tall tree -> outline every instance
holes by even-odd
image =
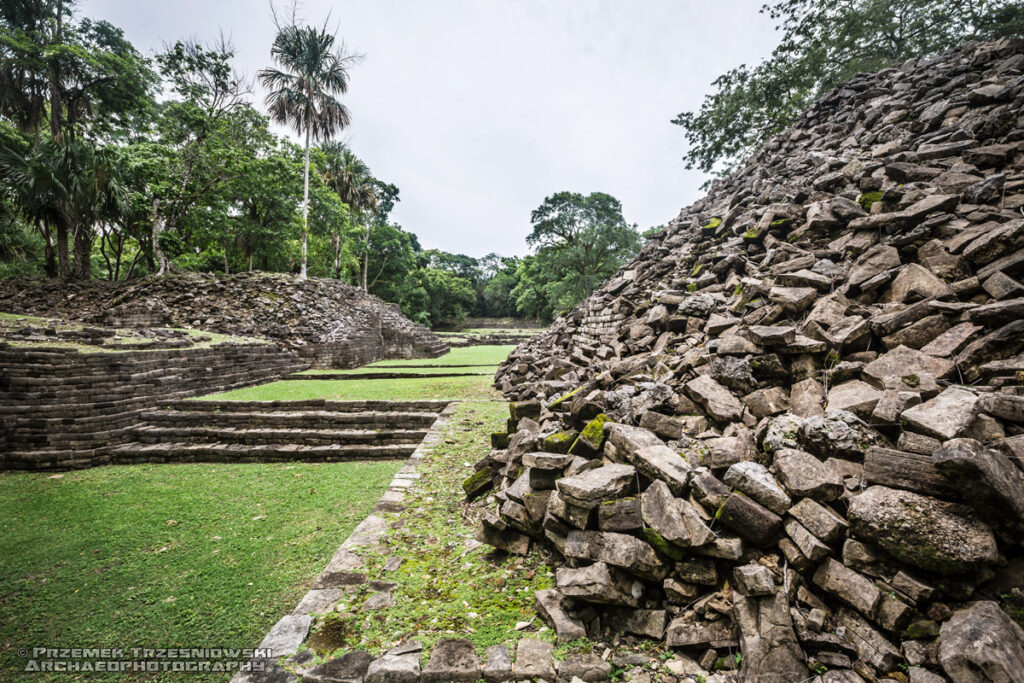
[[[350,208],[350,216],[357,222],[365,222],[367,214],[376,208],[377,204],[376,186],[368,165],[352,151],[344,142],[328,141],[319,146],[325,157],[324,180]],[[335,257],[334,276],[339,278],[341,266],[341,234],[340,225],[333,230],[332,243]],[[367,266],[365,257],[362,268],[363,288],[367,288],[366,280]],[[369,253],[364,249],[364,255]],[[366,236],[364,243],[369,240]]]
[[[585,196],[579,193],[560,192],[546,198],[531,215],[532,230],[526,241],[536,249],[537,263],[547,274],[550,279],[559,283],[558,290],[550,294],[558,300],[557,308],[564,310],[590,295],[599,284],[612,275],[623,262],[638,251],[640,239],[635,226],[628,225],[623,217],[620,201],[610,195],[598,192]]]
[[[72,144],[81,136],[97,139],[109,138],[119,129],[136,123],[150,111],[156,78],[149,64],[125,38],[121,30],[106,22],[74,18],[75,0],[20,0],[0,3],[0,114],[27,136],[34,151],[43,143],[43,129],[48,128],[48,140],[65,147],[60,155],[51,148],[44,153],[25,157],[25,162],[35,164],[47,159],[64,167],[49,169],[55,177],[68,172],[70,166],[83,161],[82,152],[91,148],[91,143],[77,147]],[[48,218],[34,210],[31,205],[40,203],[38,198],[27,198],[21,210],[36,216],[31,222],[39,232],[44,243],[47,274],[71,277],[67,221]],[[88,260],[88,254],[79,254],[79,263]],[[79,240],[92,239],[81,233]],[[19,146],[4,145],[13,150]]]
[[[346,53],[343,44],[336,48],[337,37],[327,30],[326,23],[319,27],[298,25],[294,11],[289,23],[283,24],[275,19],[278,31],[271,50],[272,59],[280,68],[265,68],[258,73],[261,81],[270,91],[264,100],[274,121],[290,125],[304,138],[305,160],[302,212],[303,217],[301,278],[306,278],[307,270],[309,187],[309,150],[311,140],[327,140],[350,123],[350,112],[335,96],[348,92],[348,68],[356,57]]]
[[[134,144],[128,163],[142,167],[132,173],[146,179],[145,193],[150,201],[153,269],[159,276],[171,269],[171,259],[163,246],[176,238],[175,232],[197,206],[212,205],[231,180],[231,163],[249,154],[244,146],[260,125],[260,115],[245,102],[248,85],[232,71],[233,48],[223,40],[210,48],[193,42],[178,42],[157,57],[167,90],[177,98],[161,104],[153,136],[145,136]]]
[[[690,148],[684,157],[687,167],[718,174],[730,172],[768,138],[789,127],[812,100],[859,72],[871,72],[913,57],[928,56],[957,45],[969,38],[991,38],[1008,35],[1024,35],[1024,2],[1012,0],[770,0],[760,10],[778,22],[782,39],[769,58],[753,68],[741,64],[713,81],[716,90],[705,98],[698,111],[680,113],[672,122],[683,127]]]
[[[59,141],[48,140],[38,146],[26,157],[7,151],[0,156],[0,177],[12,186],[22,188],[22,192],[32,199],[22,202],[31,217],[57,223],[59,268],[62,277],[88,280],[91,276],[91,253],[98,223],[115,217],[124,207],[124,191],[111,150],[97,148],[85,140]],[[74,269],[68,259],[68,239],[74,242]]]

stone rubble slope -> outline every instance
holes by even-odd
[[[537,609],[563,639],[618,632],[662,641],[711,663],[740,648],[739,677],[748,681],[871,681],[882,675],[910,681],[1024,681],[1024,632],[994,601],[1019,610],[1024,601],[1024,200],[1024,41],[981,43],[854,78],[823,97],[790,129],[771,140],[739,170],[690,207],[580,307],[516,349],[496,374],[496,386],[514,401],[507,431],[493,436],[494,448],[464,485],[469,498],[487,497],[479,539],[514,554],[539,546],[558,564],[554,593],[538,596]]]
[[[294,276],[268,273],[243,273],[227,276],[186,273],[167,277],[153,277],[121,283],[102,281],[74,282],[21,278],[0,281],[0,311],[57,317],[85,322],[129,326],[191,326],[228,334],[259,336],[291,343],[334,343],[368,335],[384,336],[403,335],[424,347],[448,348],[429,329],[405,318],[396,306],[338,280],[319,278],[300,280]]]

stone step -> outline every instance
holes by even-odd
[[[322,399],[309,399],[290,401],[250,401],[228,400],[190,401],[185,400],[164,402],[158,407],[166,410],[195,411],[248,412],[270,412],[318,410],[339,413],[352,413],[375,412],[387,413],[404,412],[428,412],[439,413],[448,405],[450,401],[338,401]]]
[[[222,427],[170,427],[140,426],[132,430],[136,441],[146,444],[158,444],[170,442],[231,444],[236,445],[267,445],[282,444],[312,446],[341,445],[379,445],[418,444],[426,434],[426,430],[404,430],[400,429],[378,430],[283,429],[257,429]]]
[[[409,429],[429,427],[437,418],[437,412],[336,412],[320,410],[267,412],[255,411],[239,412],[157,410],[144,413],[141,417],[143,421],[155,426],[180,426],[197,425],[211,427],[336,429]]]
[[[331,445],[305,446],[293,444],[271,444],[251,445],[212,443],[173,443],[151,444],[132,443],[111,448],[108,453],[111,464],[125,464],[147,462],[268,462],[295,461],[326,462],[384,459],[405,459],[414,452],[417,444],[381,445]]]

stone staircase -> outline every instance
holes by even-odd
[[[125,464],[147,462],[249,462],[304,461],[331,462],[353,460],[406,458],[413,452],[448,401],[346,401],[306,400],[257,402],[243,401],[175,401],[163,403],[142,415],[143,421],[131,429],[133,442],[110,448],[110,463]]]

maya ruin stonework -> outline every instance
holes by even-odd
[[[478,538],[514,554],[540,548],[558,564],[555,588],[536,595],[536,607],[564,641],[614,630],[663,641],[709,663],[723,653],[741,651],[740,677],[749,682],[814,680],[836,683],[894,675],[910,681],[1019,681],[1024,677],[1024,632],[997,604],[1020,609],[1024,560],[1024,43],[983,43],[854,78],[815,103],[793,128],[771,140],[740,169],[679,215],[609,282],[545,333],[520,346],[500,368],[495,385],[513,401],[508,425],[464,488],[488,507]]]

